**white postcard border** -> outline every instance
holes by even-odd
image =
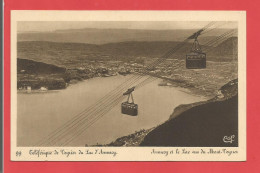
[[[11,160],[14,161],[246,161],[246,12],[244,11],[49,11],[23,10],[19,11],[13,10],[11,13]],[[17,71],[16,67],[17,61],[17,21],[238,21],[238,62],[239,96],[239,118],[239,147],[61,147],[16,147],[17,125]],[[203,154],[202,149],[209,153],[210,149],[223,151],[224,149],[236,152],[239,152],[236,154]],[[96,150],[111,151],[111,154],[86,154],[87,150],[95,152]],[[183,151],[182,149],[192,152],[193,151],[199,151],[199,154],[177,154],[177,150]],[[167,151],[169,152],[167,156],[164,155],[152,154],[153,149],[156,150]],[[36,154],[39,151],[52,151],[53,153],[47,156]],[[70,154],[68,157],[66,154],[62,154],[62,150],[73,153],[74,151],[78,154]],[[55,149],[59,154],[55,155]],[[84,154],[79,154],[82,150]],[[114,157],[113,152],[117,153]],[[20,151],[22,155],[18,155]]]

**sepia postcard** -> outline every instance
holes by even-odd
[[[16,10],[11,12],[11,161],[18,161],[246,161],[246,11],[60,11]]]

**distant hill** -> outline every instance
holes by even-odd
[[[161,56],[179,43],[177,42],[128,42],[112,43],[100,45],[89,44],[77,43],[67,43],[45,42],[34,41],[32,42],[18,42],[18,58],[29,59],[42,62],[65,66],[70,63],[80,63],[85,60],[102,60],[100,59],[128,60],[134,57],[138,57],[142,56],[147,57],[155,57],[157,58]],[[186,52],[190,51],[191,43],[189,43],[177,52],[181,56],[185,56]]]
[[[237,45],[238,47],[238,38],[236,37],[231,37],[229,38],[215,47],[215,48],[211,50],[213,51],[208,52],[211,54],[218,55],[233,55],[233,53],[236,57],[237,55],[238,49]]]
[[[23,42],[18,42],[18,58],[28,59],[63,66],[65,66],[70,63],[79,63],[85,60],[112,59],[123,60],[130,59],[134,57],[144,57],[151,58],[155,57],[158,58],[177,45],[180,42],[170,41],[162,41],[146,42],[142,41],[136,42],[137,41],[127,42],[111,43],[99,45],[92,44],[76,43],[60,43],[54,42],[32,41],[27,41]],[[228,40],[216,47],[210,48],[210,52],[206,56],[213,56],[208,59],[214,61],[228,61],[232,60],[233,56],[229,56],[233,53],[233,46],[236,47],[237,43],[233,45],[233,43]],[[181,58],[185,59],[185,55],[189,52],[193,42],[189,42],[186,44],[174,54],[172,58]],[[202,46],[202,51],[210,47]]]
[[[51,32],[30,32],[18,33],[17,37],[18,41],[44,41],[68,43],[78,43],[99,44],[114,43],[118,42],[135,41],[145,41],[149,42],[160,41],[181,41],[198,30],[193,29],[179,30],[151,30],[129,29],[104,29],[86,28],[83,29],[59,30]],[[215,37],[221,33],[227,32],[227,29],[216,29],[206,34],[201,36],[200,39],[202,43],[206,39],[210,39]]]
[[[32,60],[22,59],[18,58],[17,61],[17,73],[20,74],[20,73],[23,74],[61,74],[65,73],[66,69],[61,67],[56,66],[51,64],[41,63],[43,62],[37,62]]]

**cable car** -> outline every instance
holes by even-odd
[[[121,106],[121,110],[122,114],[124,114],[132,116],[137,116],[138,114],[138,105],[134,103],[134,101],[132,93],[134,91],[135,87],[133,87],[129,89],[124,93],[122,94],[124,95],[128,95],[127,101],[122,103]],[[132,100],[132,102],[129,102],[130,96]]]
[[[201,69],[206,68],[206,54],[201,52],[192,52],[186,55],[186,68],[189,69]]]
[[[206,68],[206,53],[203,53],[201,49],[200,45],[197,38],[201,33],[203,31],[199,31],[199,32],[193,34],[189,39],[195,39],[191,49],[190,53],[186,54],[186,68],[189,69],[201,69]]]

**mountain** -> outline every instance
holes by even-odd
[[[58,30],[51,32],[28,32],[18,33],[17,38],[18,41],[46,41],[53,42],[72,43],[70,42],[77,43],[99,44],[114,43],[118,42],[135,41],[145,41],[149,42],[160,41],[181,41],[183,40],[198,30],[193,29],[179,30],[151,30],[129,29],[104,29],[86,28],[84,29]],[[202,42],[206,39],[210,39],[215,37],[221,33],[227,32],[227,29],[216,29],[206,34],[201,36],[200,39]]]
[[[61,74],[65,73],[66,69],[61,67],[56,66],[51,64],[41,63],[43,62],[37,62],[32,60],[22,59],[18,58],[17,61],[17,73],[20,74]]]
[[[213,50],[209,52],[212,54],[217,55],[233,55],[233,53],[236,57],[237,56],[238,48],[238,38],[236,37],[231,37],[229,38],[218,45],[213,49],[211,49]]]
[[[237,89],[238,80],[236,79],[221,87],[220,90],[223,96],[219,98],[217,97],[206,102],[202,102],[190,107],[187,107],[186,111],[181,112],[177,115],[170,117],[170,120],[161,125],[157,127],[149,133],[144,138],[140,145],[143,146],[171,146],[194,147],[234,147],[238,146],[238,94],[237,96],[238,90]],[[226,142],[228,143],[223,142],[223,138],[226,136],[230,136],[235,135],[235,139],[232,143]]]
[[[146,136],[140,146],[166,146],[199,147],[225,147],[234,147],[238,145],[238,139],[236,138],[235,142],[231,143],[224,143],[223,140],[224,136],[238,135],[238,111],[238,100],[237,96],[230,99],[224,101],[218,102],[213,102],[195,107],[194,107],[183,113],[176,118],[169,121],[155,129]]]
[[[180,42],[128,42],[112,43],[100,45],[89,44],[79,43],[67,43],[45,42],[33,41],[31,42],[28,41],[24,42],[18,42],[17,46],[18,48],[18,57],[24,59],[29,59],[37,61],[59,65],[67,66],[67,64],[75,64],[80,63],[87,60],[102,60],[106,59],[115,60],[129,60],[132,58],[143,56],[148,58],[153,57],[160,57],[168,51],[173,47],[177,45]],[[191,48],[191,43],[190,42],[179,51],[179,54],[183,55]]]
[[[120,42],[116,43],[111,43],[99,45],[94,44],[76,43],[65,43],[38,41],[25,41],[17,43],[18,52],[18,57],[24,59],[29,59],[42,62],[63,66],[67,66],[69,64],[76,64],[86,60],[102,60],[106,59],[119,60],[129,60],[132,58],[141,57],[154,58],[158,58],[165,54],[168,51],[181,42],[173,41],[155,41],[151,42],[143,41]],[[234,52],[233,51],[233,43],[228,40],[223,42],[223,43],[216,47],[208,47],[202,46],[202,50],[211,49],[207,56],[212,56],[208,59],[211,61],[230,61],[234,58],[230,55]],[[188,42],[171,57],[174,58],[185,59],[185,55],[191,50],[192,42]],[[234,45],[236,48],[237,41]]]
[[[51,90],[63,89],[66,87],[65,76],[66,69],[61,67],[55,66],[55,65],[38,62],[31,60],[17,58],[17,89],[24,89],[28,87],[28,85],[31,89],[36,90],[37,90],[43,87],[48,89]]]

